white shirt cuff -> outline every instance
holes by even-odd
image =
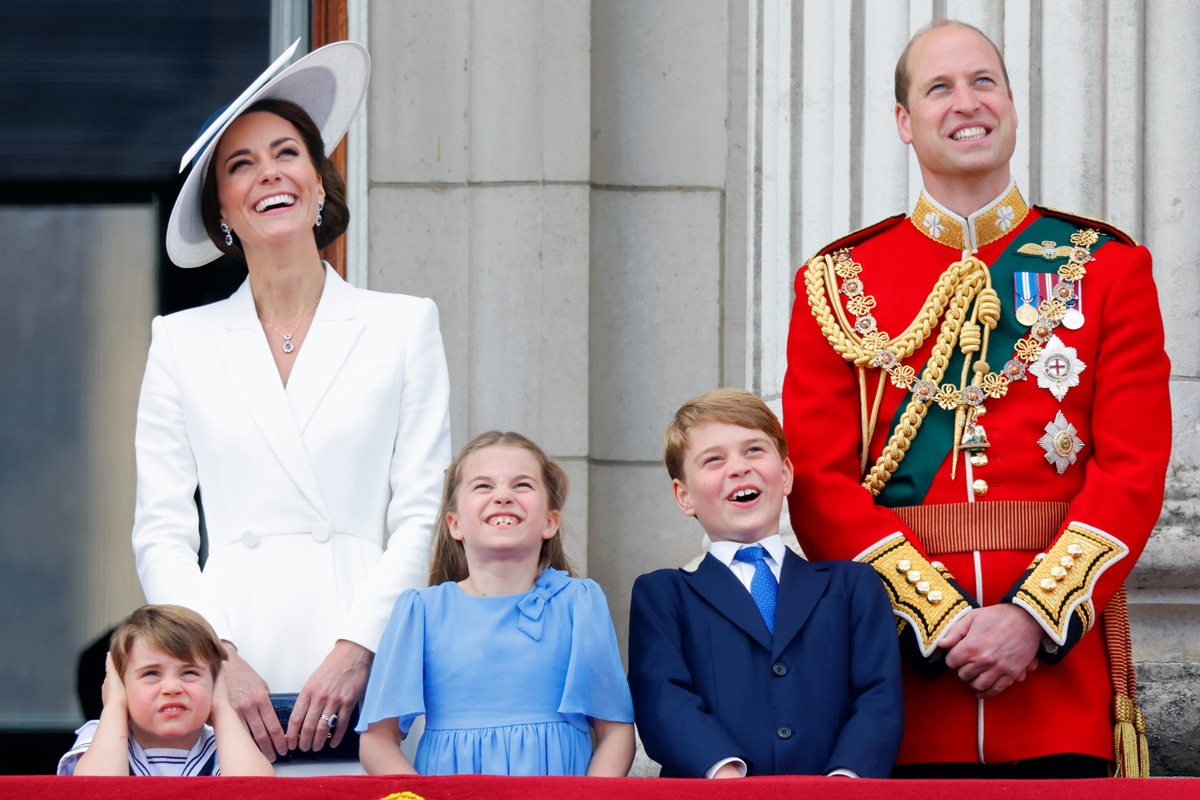
[[[738,770],[741,777],[745,777],[747,773],[747,765],[741,758],[735,757],[728,757],[717,762],[706,771],[704,777],[711,780],[719,769],[728,764],[734,764]]]

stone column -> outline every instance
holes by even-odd
[[[388,1],[371,2],[369,31],[374,70],[370,91],[370,199],[369,288],[434,297],[438,304],[451,381],[452,437],[455,449],[487,429],[517,430],[532,438],[565,467],[573,483],[567,511],[567,550],[579,569],[587,570],[589,225],[590,7],[584,0],[507,0],[503,3]]]
[[[622,642],[627,627],[630,586],[637,575],[654,568],[684,564],[700,552],[703,531],[677,510],[662,459],[661,438],[674,410],[688,398],[728,382],[744,386],[744,375],[728,377],[722,372],[724,263],[723,224],[730,215],[745,214],[745,209],[725,208],[726,162],[730,139],[728,80],[731,70],[745,71],[732,57],[730,4],[722,0],[647,2],[640,0],[598,0],[592,4],[592,201],[590,354],[591,358],[591,470],[589,562],[593,575],[604,583]],[[734,271],[744,280],[741,264]]]

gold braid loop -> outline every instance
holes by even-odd
[[[869,347],[844,318],[840,319],[842,308],[836,292],[833,259],[827,255],[814,257],[806,265],[805,282],[808,303],[816,321],[826,339],[840,356],[860,367],[873,365],[877,347]],[[901,335],[889,341],[886,346],[900,360],[905,359],[922,346],[932,332],[950,300],[958,290],[964,276],[972,272],[973,268],[963,269],[964,262],[956,262],[944,271],[935,284],[917,316]],[[831,301],[836,304],[836,313],[830,305]]]
[[[940,318],[941,326],[921,379],[938,386],[945,373],[955,346],[964,338],[970,352],[978,352],[981,342],[980,326],[973,321],[968,323],[968,315],[977,298],[988,297],[987,308],[975,310],[990,329],[999,320],[999,301],[988,284],[990,279],[986,265],[973,256],[951,264],[938,279],[917,316],[902,335],[890,340],[881,330],[860,336],[846,316],[838,294],[837,271],[832,256],[816,256],[806,265],[805,284],[808,304],[823,335],[837,354],[860,368],[877,366],[877,355],[883,346],[899,361],[909,356],[925,343]],[[878,495],[903,460],[927,413],[931,398],[914,394],[910,398],[887,445],[862,482],[873,495]],[[848,260],[843,258],[841,263],[844,271]]]
[[[988,286],[979,292],[976,302],[976,313],[979,320],[990,330],[994,330],[1000,321],[1001,315],[1001,305],[999,297],[994,288]]]
[[[965,279],[958,284],[946,310],[946,314],[922,378],[937,385],[942,379],[974,298],[986,284],[988,277],[986,266],[976,259],[969,258],[953,265],[951,269],[962,272]],[[863,486],[875,496],[879,494],[902,462],[923,421],[930,404],[914,394],[909,401],[882,453],[863,481]]]
[[[978,352],[981,346],[982,340],[982,333],[979,324],[975,322],[968,321],[964,323],[959,339],[959,347],[963,353],[968,354]]]
[[[871,355],[860,356],[849,336],[839,325],[826,300],[824,269],[827,263],[832,267],[832,260],[827,256],[817,256],[809,262],[806,269],[805,278],[809,306],[823,334],[832,347],[841,357],[862,367],[871,362]]]

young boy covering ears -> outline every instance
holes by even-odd
[[[59,761],[58,775],[148,775],[152,776],[273,775],[273,771],[231,705],[220,672],[225,653],[214,631],[201,616],[186,608],[170,605],[145,605],[133,612],[115,631],[111,640],[103,689],[104,706],[99,720],[90,721],[78,730],[76,743]]]

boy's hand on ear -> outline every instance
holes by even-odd
[[[216,728],[218,718],[223,717],[227,711],[236,714],[230,701],[228,687],[225,682],[224,670],[221,670],[214,681],[210,711],[209,724]]]
[[[105,665],[106,670],[105,677],[102,687],[102,701],[105,709],[114,704],[124,706],[128,703],[123,682],[112,661],[111,653],[107,653]]]

